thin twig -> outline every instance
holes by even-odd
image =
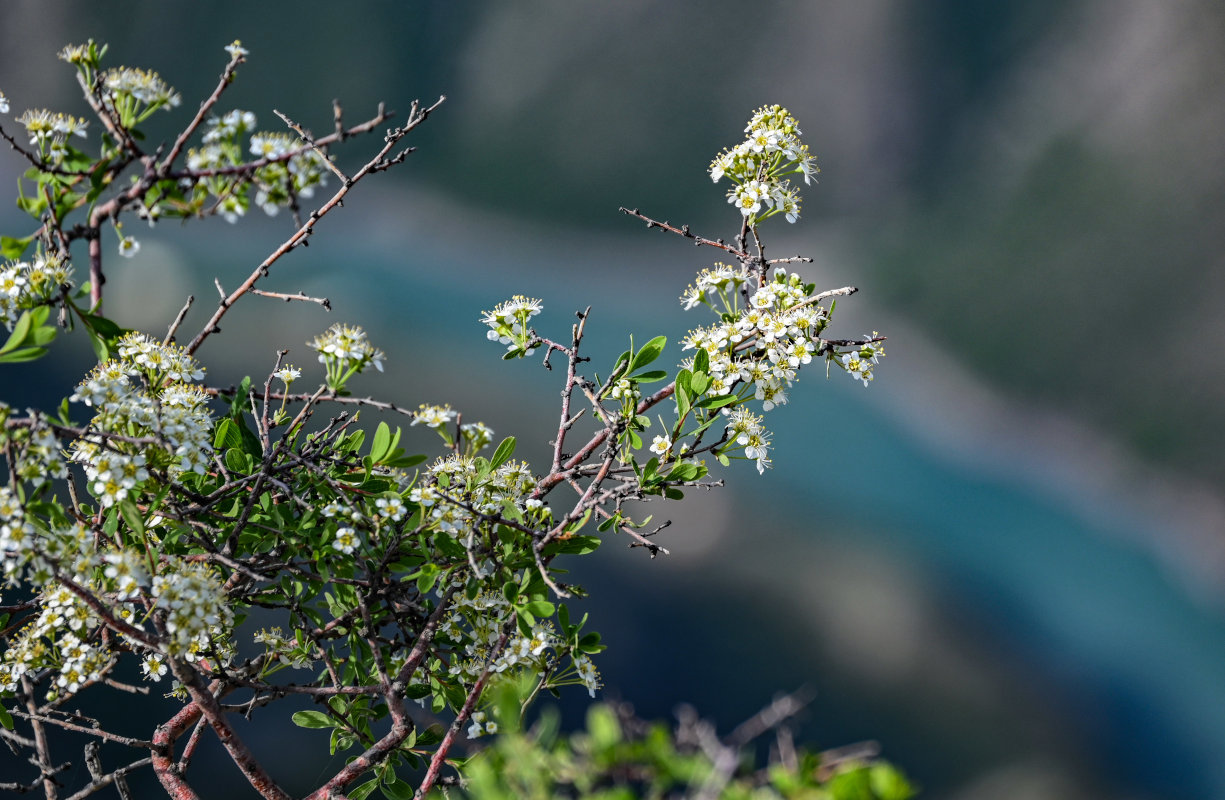
[[[263,290],[253,287],[250,291],[254,294],[284,300],[288,302],[296,300],[315,303],[320,305],[326,310],[330,311],[331,307],[330,300],[325,297],[313,297],[307,296],[300,291],[293,295]]]

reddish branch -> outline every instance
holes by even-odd
[[[199,800],[198,796],[183,779],[173,757],[173,744],[184,732],[201,718],[201,709],[194,702],[187,705],[168,721],[156,730],[153,741],[152,764],[156,775],[164,788],[173,800]]]
[[[414,800],[420,800],[430,791],[437,779],[448,754],[454,743],[459,732],[469,719],[476,703],[482,694],[494,664],[507,644],[510,634],[516,623],[513,616],[488,656],[486,666],[468,694],[462,707],[432,757],[425,776],[413,796]]]

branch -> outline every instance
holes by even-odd
[[[468,694],[462,707],[432,757],[425,776],[413,796],[413,800],[422,800],[435,783],[447,756],[460,730],[469,718],[475,705],[483,691],[494,664],[509,639],[509,632],[516,623],[516,619],[512,616],[490,654],[486,666]]]
[[[694,241],[695,247],[704,245],[714,247],[725,251],[739,259],[749,260],[753,257],[742,247],[738,248],[728,244],[723,239],[713,240],[693,234],[687,224],[677,228],[666,221],[660,222],[644,215],[637,209],[629,209],[620,207],[621,212],[645,221],[648,228],[658,228],[684,237]]]
[[[427,109],[413,112],[404,126],[389,133],[383,146],[376,155],[349,180],[344,183],[327,203],[311,213],[303,225],[259,265],[241,285],[228,296],[222,299],[216,311],[186,349],[189,354],[194,354],[208,337],[219,330],[218,324],[235,302],[254,287],[257,281],[268,273],[269,268],[283,256],[311,235],[317,222],[338,206],[343,204],[343,200],[353,186],[371,172],[382,167],[386,156],[399,141],[422,122],[445,101],[445,95]]]

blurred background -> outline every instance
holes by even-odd
[[[771,255],[812,255],[802,273],[823,289],[855,284],[862,292],[839,305],[832,335],[887,334],[889,355],[869,390],[842,375],[803,374],[789,405],[770,413],[775,468],[762,477],[743,462],[724,472],[730,487],[647,510],[674,523],[661,537],[673,554],[653,560],[615,540],[574,569],[593,597],[583,605],[610,647],[599,659],[607,694],[659,719],[686,701],[727,731],[783,690],[816,689],[799,738],[814,748],[873,738],[936,800],[1225,798],[1225,323],[1219,309],[1225,298],[1225,6],[1211,0],[1035,0],[1031,2],[852,0],[766,3],[573,2],[117,3],[7,1],[0,31],[0,85],[17,115],[28,106],[85,113],[71,69],[54,58],[59,47],[91,37],[111,44],[109,63],[153,68],[184,94],[182,110],[156,118],[149,139],[169,136],[213,86],[235,37],[252,52],[219,109],[246,108],[275,131],[274,107],[316,131],[329,130],[334,96],[356,123],[383,101],[403,115],[413,98],[449,100],[411,139],[420,150],[390,175],[364,183],[310,243],[277,265],[265,289],[329,296],[335,311],[248,297],[200,354],[217,386],[268,372],[280,347],[309,369],[306,339],[337,321],[361,322],[388,356],[388,372],[353,387],[405,406],[447,402],[520,442],[520,452],[541,465],[555,427],[558,377],[529,362],[502,362],[477,317],[514,292],[543,299],[542,334],[565,338],[575,310],[592,305],[587,345],[602,373],[628,342],[666,333],[665,361],[680,361],[679,337],[708,319],[675,300],[696,272],[718,256],[618,214],[621,204],[714,238],[734,236],[740,220],[705,172],[713,155],[738,141],[753,109],[777,101],[792,110],[823,170],[794,227],[778,220],[761,228]],[[252,219],[128,229],[144,246],[132,261],[109,260],[107,314],[130,326],[161,333],[189,293],[199,300],[182,330],[194,334],[215,302],[214,278],[231,288],[289,233],[290,221]],[[0,371],[3,398],[14,406],[58,403],[91,363],[87,342],[73,336],[45,363]],[[327,749],[315,731],[272,740],[253,732],[289,776]],[[26,166],[12,153],[0,158],[0,185],[12,187]],[[6,202],[0,220],[6,235],[25,235],[29,222]],[[580,690],[563,697],[565,719],[578,723],[587,698]],[[366,138],[339,152],[351,168],[378,145]]]

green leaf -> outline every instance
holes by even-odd
[[[435,723],[430,725],[427,729],[419,734],[417,741],[418,746],[427,747],[442,741],[444,729],[440,723]]]
[[[248,397],[251,384],[251,380],[250,376],[245,376],[236,390],[230,401],[229,415],[237,421],[240,420],[248,406]]]
[[[506,437],[499,445],[489,462],[492,469],[496,469],[506,462],[513,455],[516,445],[516,441],[515,437]]]
[[[884,762],[875,764],[869,768],[869,782],[873,793],[878,800],[907,800],[915,795],[916,791],[910,782],[893,766]]]
[[[118,508],[112,506],[106,513],[103,523],[103,532],[108,538],[113,539],[118,530],[120,517]]]
[[[347,792],[347,796],[353,800],[366,800],[379,786],[379,780],[375,778]]]
[[[239,449],[231,449],[226,451],[224,459],[226,466],[230,471],[242,474],[246,474],[248,465],[245,455]]]
[[[142,515],[134,502],[131,498],[125,498],[119,502],[120,512],[130,528],[139,535],[143,536],[145,529],[144,520]]]
[[[47,349],[39,347],[29,347],[20,349],[6,354],[0,355],[0,362],[5,363],[21,363],[36,360],[46,354]]]
[[[676,385],[674,394],[677,403],[678,415],[683,418],[689,411],[691,407],[691,402],[688,390],[678,382]]]
[[[396,468],[407,469],[412,467],[426,460],[427,456],[423,454],[416,454],[405,456],[396,456],[385,462],[385,466]]]
[[[27,340],[33,345],[40,346],[47,344],[55,338],[58,332],[58,326],[54,325],[41,325],[33,330]]]
[[[711,409],[717,409],[738,402],[740,398],[734,394],[729,394],[721,396],[708,396],[702,399],[697,405],[702,408]]]
[[[26,311],[19,318],[8,338],[5,344],[0,347],[0,355],[15,350],[23,345],[29,332],[35,323],[33,311]]]
[[[653,370],[641,373],[634,376],[634,380],[640,383],[648,383],[662,380],[668,377],[668,372],[663,370]]]
[[[668,473],[665,477],[666,480],[673,481],[687,481],[692,480],[696,477],[698,469],[696,465],[688,462],[677,462]]]
[[[371,445],[370,456],[373,462],[378,463],[390,452],[392,440],[392,437],[389,425],[385,422],[380,422],[378,426]]]
[[[432,589],[438,578],[438,573],[436,570],[431,572],[424,572],[417,578],[416,583],[419,593],[424,595]]]
[[[527,611],[537,617],[547,618],[552,616],[555,610],[554,604],[546,600],[534,600],[525,606]]]
[[[694,360],[693,367],[694,372],[710,372],[709,354],[704,349],[699,348],[696,353]]]
[[[32,217],[38,220],[47,207],[46,201],[39,197],[30,197],[32,198],[21,197],[16,201],[19,208],[24,211]]]
[[[638,369],[654,361],[661,353],[666,343],[666,337],[662,336],[657,336],[644,345],[633,358],[628,371],[632,373]]]
[[[107,340],[111,340],[122,335],[126,330],[108,318],[98,315],[86,314],[82,313],[79,317],[88,327]]]
[[[292,714],[292,720],[295,725],[305,728],[319,729],[336,727],[337,721],[322,712],[316,711],[299,711]]]
[[[595,551],[600,545],[602,540],[598,537],[592,536],[573,536],[567,539],[558,540],[548,545],[545,549],[550,553],[584,555]]]
[[[16,261],[20,258],[33,240],[33,236],[27,237],[23,239],[5,236],[0,236],[0,257]]]
[[[230,418],[226,417],[221,419],[217,424],[214,435],[213,446],[215,450],[219,450],[235,447],[241,444],[241,436],[236,429],[234,423]]]
[[[110,358],[109,348],[104,338],[100,337],[91,329],[86,326],[86,332],[89,338],[91,346],[99,363],[104,362]]]
[[[607,705],[599,704],[590,707],[587,716],[587,725],[591,740],[597,752],[607,750],[613,747],[621,741],[622,735],[621,728],[614,713]]]
[[[465,557],[467,551],[465,547],[448,534],[439,530],[434,535],[434,544],[438,551],[448,558],[456,559]]]
[[[390,800],[412,800],[414,792],[413,788],[407,783],[393,776],[393,781],[382,786],[381,790],[384,796]]]
[[[0,706],[0,725],[9,730],[13,730],[14,726],[13,718],[11,716],[3,706]]]
[[[688,391],[692,375],[691,371],[687,369],[681,369],[678,373],[675,380],[675,386],[678,393],[682,388]]]

